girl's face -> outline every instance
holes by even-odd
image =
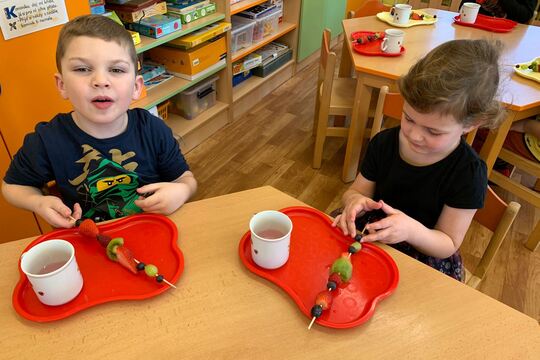
[[[418,112],[405,102],[401,120],[400,143],[400,151],[405,160],[412,163],[422,165],[427,165],[441,160],[449,154],[458,146],[462,134],[470,131],[473,127],[465,127],[460,123],[451,115],[442,115],[438,113],[428,113],[426,114]]]

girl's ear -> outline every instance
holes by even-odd
[[[137,75],[135,80],[134,89],[132,95],[132,100],[137,100],[140,96],[144,85],[144,81],[142,77],[143,76]]]
[[[62,74],[59,73],[55,73],[55,76],[54,74],[56,86],[59,92],[63,99],[68,99],[68,95],[66,89],[65,90],[65,85],[63,81]]]

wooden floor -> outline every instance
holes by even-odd
[[[311,163],[314,141],[312,133],[317,66],[316,62],[304,69],[258,104],[246,115],[217,133],[186,155],[188,161],[199,182],[199,192],[194,199],[202,199],[266,185],[270,185],[318,209],[328,213],[339,206],[341,196],[348,186],[341,181],[341,168],[344,157],[344,139],[330,139],[325,145],[322,169],[312,170]],[[505,200],[516,200],[523,205],[511,232],[503,244],[495,263],[480,288],[482,292],[536,319],[540,320],[540,251],[532,253],[522,245],[533,226],[540,217],[540,211],[530,205],[496,189]],[[475,257],[485,235],[483,229],[473,228],[470,234],[473,241],[467,240],[462,247],[463,256],[468,267],[475,263]]]

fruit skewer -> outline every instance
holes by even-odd
[[[163,275],[160,275],[156,266],[152,264],[146,264],[136,259],[129,248],[125,247],[123,237],[112,238],[107,235],[100,233],[98,228],[94,221],[90,219],[86,219],[82,221],[76,221],[76,224],[79,228],[79,232],[81,235],[96,239],[102,246],[106,248],[106,255],[110,260],[118,262],[134,274],[136,274],[140,271],[144,270],[145,274],[150,277],[154,277],[158,283],[164,282],[169,286],[176,289],[176,286],[165,279]]]
[[[322,315],[323,311],[328,309],[331,305],[333,299],[332,292],[343,283],[348,282],[352,276],[353,267],[350,258],[354,254],[360,251],[362,248],[361,240],[365,234],[366,228],[370,222],[377,221],[384,217],[383,213],[375,212],[368,215],[363,229],[354,238],[355,242],[350,245],[347,253],[342,253],[341,257],[335,260],[330,270],[330,276],[327,285],[327,290],[321,292],[316,296],[315,304],[311,309],[312,320],[308,326],[309,331],[316,319]]]

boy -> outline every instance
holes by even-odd
[[[38,123],[34,132],[26,136],[22,147],[15,156],[4,178],[2,192],[6,200],[15,206],[35,212],[53,226],[69,228],[74,225],[71,218],[91,218],[98,221],[120,217],[142,211],[166,214],[172,213],[187,201],[196,191],[197,183],[170,130],[161,120],[142,109],[128,110],[131,101],[139,97],[143,84],[142,77],[137,75],[137,55],[130,35],[123,27],[107,17],[96,15],[80,16],[67,23],[60,32],[56,55],[58,73],[54,75],[60,95],[72,103],[73,111],[67,114],[59,114],[49,122]],[[62,198],[43,195],[40,189],[51,180],[55,179]]]

